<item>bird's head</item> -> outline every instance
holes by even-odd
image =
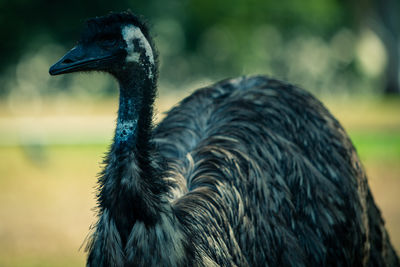
[[[86,26],[77,45],[68,52],[57,62],[50,68],[49,73],[53,75],[82,71],[104,71],[113,75],[118,79],[125,76],[128,73],[136,73],[136,75],[144,76],[152,80],[155,78],[157,69],[157,55],[153,43],[146,26],[139,18],[130,12],[123,12],[121,13],[113,13],[106,16],[90,19],[86,22]]]

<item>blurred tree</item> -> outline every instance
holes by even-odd
[[[375,27],[377,31],[384,43],[388,56],[388,63],[386,69],[386,84],[384,90],[385,93],[390,94],[400,94],[400,7],[399,0],[373,0],[374,10],[376,10],[379,27]]]
[[[360,29],[368,28],[375,32],[379,37],[384,45],[387,61],[384,76],[384,85],[383,92],[386,94],[400,94],[400,4],[399,0],[353,0],[351,9],[355,15],[354,20]]]
[[[119,11],[129,9],[144,16],[157,27],[164,44],[159,45],[163,53],[164,68],[161,73],[172,80],[182,80],[186,77],[207,76],[215,79],[217,75],[224,76],[244,73],[242,63],[256,56],[255,48],[263,49],[253,43],[263,36],[253,36],[267,31],[274,40],[261,40],[267,45],[264,49],[273,59],[269,70],[282,70],[283,78],[295,68],[291,65],[298,55],[295,50],[296,45],[303,45],[305,50],[318,46],[323,50],[329,50],[330,40],[342,29],[351,26],[354,14],[364,12],[361,6],[368,5],[371,12],[375,10],[377,21],[381,20],[382,24],[392,41],[384,41],[390,58],[387,74],[390,85],[386,91],[398,91],[399,86],[394,81],[398,75],[399,53],[397,49],[397,63],[395,55],[399,40],[399,32],[395,10],[398,0],[364,0],[349,2],[342,0],[313,0],[301,1],[295,0],[273,1],[251,0],[150,0],[144,1],[122,0],[114,1],[100,0],[95,2],[84,0],[55,1],[45,0],[0,0],[0,30],[3,36],[0,43],[1,73],[9,66],[18,62],[29,49],[36,49],[46,43],[59,43],[67,48],[72,46],[72,40],[76,40],[83,22],[86,18],[105,14],[111,11]],[[349,62],[346,67],[336,68],[332,71],[355,73]],[[309,37],[310,43],[305,44],[299,36]],[[7,88],[0,86],[0,94],[7,92]],[[286,59],[273,63],[278,56]],[[316,62],[314,69],[324,63]],[[267,66],[260,64],[259,70]],[[309,78],[305,75],[301,82]],[[313,77],[320,76],[316,71]],[[329,55],[324,61],[330,61]],[[342,80],[336,78],[332,75],[331,79]],[[272,47],[278,44],[282,47]],[[303,74],[296,74],[298,78]]]
[[[95,2],[74,0],[64,1],[38,0],[33,1],[29,0],[0,0],[0,30],[3,36],[0,46],[0,56],[3,61],[0,68],[3,68],[13,61],[17,60],[27,47],[34,45],[39,40],[40,45],[41,39],[45,38],[68,45],[77,37],[77,30],[81,28],[81,24],[86,18],[104,14],[114,10],[122,10],[129,6],[142,12],[146,11],[147,3],[136,1],[129,3],[125,0],[113,1],[100,0]]]

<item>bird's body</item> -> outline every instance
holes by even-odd
[[[99,219],[89,244],[88,266],[399,266],[398,259],[390,243],[380,214],[369,191],[365,173],[348,136],[340,125],[318,100],[303,90],[288,84],[262,76],[244,77],[223,81],[195,92],[170,111],[165,119],[153,130],[152,123],[152,108],[156,87],[156,72],[153,45],[144,26],[131,14],[124,13],[96,19],[92,25],[107,25],[86,36],[81,43],[50,70],[52,74],[81,70],[104,70],[115,76],[120,84],[120,104],[114,142],[107,157],[99,182]],[[100,59],[86,56],[88,48],[104,39],[101,32],[118,29],[123,33],[118,39],[120,44],[102,50]],[[110,70],[98,64],[109,59]]]
[[[305,91],[285,83],[262,76],[255,76],[227,80],[197,91],[172,110],[155,130],[154,139],[157,150],[168,163],[167,177],[179,184],[173,206],[180,215],[183,209],[188,229],[192,225],[205,227],[191,231],[202,245],[211,235],[215,244],[223,244],[227,248],[217,265],[230,265],[223,260],[228,259],[240,266],[246,265],[253,266],[265,265],[272,266],[319,266],[323,265],[358,266],[368,262],[368,242],[370,230],[368,226],[368,206],[376,207],[371,198],[367,204],[368,188],[365,175],[351,142],[343,129],[319,101]],[[210,217],[215,222],[209,225]]]

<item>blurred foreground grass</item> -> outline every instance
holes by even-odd
[[[30,112],[29,106],[19,108],[17,114],[3,104],[0,109],[0,266],[83,266],[85,261],[84,248],[79,250],[89,230],[89,225],[95,221],[93,209],[95,205],[94,196],[97,174],[100,170],[100,163],[112,134],[116,109],[116,101],[63,101],[44,103],[38,112]],[[366,169],[374,196],[383,213],[393,243],[400,251],[400,209],[397,204],[400,200],[400,100],[363,99],[353,103],[354,99],[327,99],[326,104],[350,134]],[[157,107],[158,111],[163,112],[184,96],[180,95],[161,95]]]

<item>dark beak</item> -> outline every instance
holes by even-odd
[[[52,75],[56,75],[74,72],[80,71],[99,70],[105,61],[110,60],[114,56],[107,51],[106,51],[97,47],[86,47],[79,44],[72,49],[63,56],[60,60],[50,67],[49,72]]]

